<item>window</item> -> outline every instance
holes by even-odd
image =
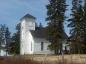
[[[31,52],[32,50],[32,41],[31,43]]]
[[[45,43],[41,42],[41,51],[43,51],[44,44]]]

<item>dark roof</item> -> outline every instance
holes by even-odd
[[[68,39],[68,37],[66,33],[64,32],[61,34],[63,35],[63,39]]]
[[[31,30],[32,36],[38,38],[46,38],[46,32],[45,28],[42,28],[36,27],[36,30],[35,31]]]
[[[30,18],[37,19],[35,17],[29,14],[27,14],[20,19],[21,20],[25,18]]]
[[[46,29],[47,31],[46,27],[44,28],[42,28],[36,27],[36,30],[35,31],[31,30],[32,36],[38,38],[43,38],[47,39],[47,38],[46,35],[47,37]],[[68,39],[68,37],[66,33],[64,31],[63,33],[62,36],[63,34],[63,39]]]

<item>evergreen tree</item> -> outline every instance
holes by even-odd
[[[17,29],[16,33],[14,33],[11,39],[12,41],[10,45],[9,44],[10,48],[10,53],[15,54],[19,54],[20,52],[20,25],[19,23],[16,27],[16,31]]]
[[[6,27],[5,36],[6,46],[7,50],[6,51],[8,55],[9,50],[9,46],[11,42],[11,38],[10,34],[11,34],[8,27]]]
[[[9,47],[8,46],[10,42],[11,38],[9,29],[10,28],[6,27],[6,25],[1,25],[0,28],[0,47],[3,48],[2,44],[3,45],[6,47],[4,47],[6,50],[6,54],[8,54]]]
[[[83,13],[83,14],[82,18],[83,16],[82,21],[83,21],[81,25],[82,25],[82,37],[81,35],[82,42],[81,42],[83,46],[82,47],[82,52],[85,53],[86,53],[85,49],[86,51],[86,0],[84,0]]]
[[[68,26],[72,28],[71,31],[71,35],[72,39],[71,37],[72,43],[71,44],[72,50],[71,48],[72,52],[73,53],[81,53],[82,52],[83,42],[83,38],[85,37],[81,37],[85,34],[83,33],[85,29],[83,28],[85,27],[84,24],[85,23],[84,20],[84,15],[83,17],[84,13],[82,4],[82,0],[73,0],[72,3],[73,1],[72,14],[72,18],[68,20],[71,21],[69,25]]]
[[[1,46],[4,38],[3,34],[4,36],[4,30],[3,25],[0,25],[0,46]]]
[[[39,28],[43,28],[43,26],[41,22],[39,25]]]
[[[48,16],[46,20],[49,21],[48,24],[47,31],[48,29],[47,34],[48,32],[48,38],[51,43],[51,45],[49,47],[50,49],[55,51],[55,54],[58,54],[59,49],[61,52],[62,47],[62,43],[60,42],[62,38],[62,33],[64,32],[63,27],[63,23],[65,19],[64,12],[65,14],[66,7],[66,3],[65,2],[67,1],[63,0],[49,0],[50,4],[47,5],[47,11],[48,9],[47,13],[47,17]]]

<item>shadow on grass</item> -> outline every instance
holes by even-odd
[[[28,59],[26,59],[19,57],[20,58],[14,57],[0,57],[0,64],[40,64],[38,62]]]

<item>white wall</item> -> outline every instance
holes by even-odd
[[[64,50],[65,50],[65,46],[66,48],[69,52],[70,48],[69,42],[68,44],[66,39],[62,41],[63,45],[62,43],[63,49]]]
[[[26,18],[28,19],[25,19],[26,23],[26,29],[31,30],[35,30],[35,19],[30,18]]]
[[[1,49],[0,52],[0,56],[6,56],[6,50],[5,49]]]
[[[21,41],[20,48],[20,53],[21,55],[28,54],[32,54],[33,52],[33,50],[31,50],[31,43],[34,44],[34,41],[32,36],[30,32],[30,30],[36,30],[35,29],[35,22],[33,23],[31,23],[31,19],[29,22],[29,18],[27,22],[24,18],[21,22],[21,29],[20,33],[21,31],[20,36],[21,34],[20,39],[20,43]],[[29,24],[30,23],[33,27],[32,28],[28,26]],[[32,22],[33,22],[33,21],[32,20]],[[30,29],[30,28],[31,28],[32,29]]]
[[[51,43],[46,40],[41,38],[33,38],[32,34],[31,34],[30,30],[35,30],[35,19],[28,18],[30,19],[25,19],[21,20],[21,29],[20,33],[21,31],[20,36],[21,34],[20,39],[20,43],[21,41],[20,46],[20,53],[21,55],[28,54],[52,54],[55,52],[53,52],[48,49],[48,45]],[[41,42],[44,42],[44,49],[42,52],[41,49]]]
[[[34,47],[34,54],[54,54],[54,52],[49,50],[48,45],[52,44],[51,43],[45,39],[39,38],[33,38],[35,39],[34,42],[35,40]],[[41,42],[45,43],[44,44],[43,50],[41,50]]]
[[[20,54],[24,54],[24,43],[22,42],[25,42],[25,38],[24,40],[25,36],[24,33],[25,35],[25,20],[23,20],[21,21],[21,25],[20,38]]]

